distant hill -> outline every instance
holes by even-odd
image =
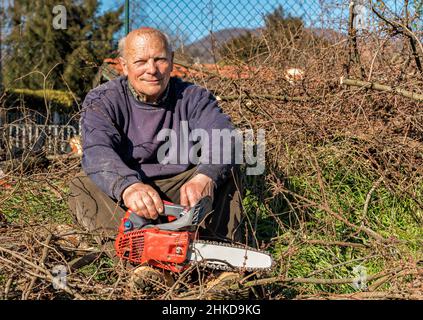
[[[197,59],[202,63],[214,63],[213,54],[213,42],[216,49],[232,38],[236,38],[249,32],[253,34],[258,35],[262,32],[263,28],[252,29],[242,28],[230,28],[226,29],[223,29],[185,46],[184,49],[185,54]],[[322,37],[331,42],[336,42],[345,39],[346,35],[330,29],[314,28],[307,28],[304,30],[314,33],[315,36]],[[217,60],[219,60],[218,51],[216,50]]]
[[[330,29],[324,28],[306,28],[305,30],[313,33],[316,37],[321,37],[331,42],[335,42],[343,40],[348,38],[348,35],[341,32]]]
[[[213,43],[217,48],[226,42],[231,39],[236,38],[249,32],[256,34],[260,33],[261,29],[232,28],[228,28],[216,32],[190,44],[185,46],[184,51],[191,56],[199,59],[201,63],[214,63],[213,54]]]

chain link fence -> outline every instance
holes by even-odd
[[[265,17],[281,7],[285,16],[290,17],[300,18],[306,28],[321,36],[330,36],[334,34],[347,35],[351,26],[355,27],[358,35],[372,33],[380,36],[395,33],[395,23],[403,23],[422,40],[423,32],[423,5],[421,0],[402,1],[392,0],[381,1],[363,0],[242,0],[235,1],[221,0],[166,1],[149,0],[132,0],[130,4],[130,30],[143,26],[151,26],[165,31],[170,37],[176,50],[180,55],[192,58],[195,62],[208,63],[216,63],[216,56],[219,48],[226,42],[249,32],[257,34],[265,28]],[[388,22],[394,22],[391,26]]]
[[[423,4],[421,0],[402,1],[398,0],[278,0],[192,0],[166,1],[152,0],[129,0],[130,19],[129,24],[130,30],[143,26],[151,26],[165,31],[170,37],[177,53],[181,56],[191,58],[190,62],[214,63],[219,59],[218,51],[228,41],[247,33],[258,34],[266,28],[266,17],[281,7],[285,17],[300,18],[305,28],[312,31],[318,35],[329,36],[335,33],[345,37],[349,32],[351,14],[354,14],[354,24],[360,36],[361,31],[371,31],[379,34],[395,32],[395,23],[405,23],[412,32],[421,40],[423,36],[423,22],[422,18]],[[0,70],[7,62],[9,49],[4,47],[4,40],[7,35],[8,30],[7,21],[12,18],[7,16],[5,8],[13,5],[13,0],[0,0]],[[124,5],[124,0],[118,1],[104,1],[101,7],[101,11],[115,10]],[[124,35],[124,27],[114,37],[113,46],[117,47],[118,39]],[[38,49],[42,44],[34,44],[34,50]],[[2,82],[2,72],[0,72],[0,87]],[[381,18],[389,19],[388,23]],[[389,27],[389,21],[394,23]]]
[[[258,34],[265,28],[265,18],[280,6],[285,17],[296,17],[301,19],[305,27],[320,32],[324,30],[335,30],[342,32],[347,31],[347,25],[349,1],[291,0],[282,1],[278,0],[241,0],[237,1],[217,0],[171,1],[146,1],[138,0],[130,2],[130,30],[142,26],[151,26],[165,31],[170,37],[177,52],[182,55],[192,57],[196,62],[207,63],[215,62],[216,53],[221,46],[229,40],[238,37],[247,33]]]

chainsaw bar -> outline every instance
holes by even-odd
[[[199,240],[194,240],[191,244],[187,259],[192,263],[203,263],[209,268],[221,270],[228,270],[240,269],[248,271],[270,271],[274,264],[272,257],[266,252],[246,246],[229,244],[211,241]]]

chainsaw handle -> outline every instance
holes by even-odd
[[[190,208],[189,207],[185,207],[177,204],[175,204],[167,201],[163,201],[164,207],[164,211],[162,214],[162,215],[167,216],[171,216],[176,218],[177,219],[181,218],[184,215],[188,212]]]
[[[147,219],[140,216],[130,209],[128,209],[123,220],[122,226],[123,232],[124,232],[149,228],[157,228],[163,230],[175,231],[191,229],[195,229],[200,222],[204,219],[206,214],[212,210],[212,201],[211,197],[207,196],[199,201],[194,207],[190,208],[164,201],[164,216],[171,216],[177,219],[169,223],[155,224],[155,220]]]
[[[155,225],[148,225],[143,228],[149,228],[153,227],[157,228],[161,230],[176,231],[189,230],[194,230],[202,222],[206,215],[211,212],[212,208],[212,200],[210,196],[205,196],[198,201],[196,205],[190,208],[166,202],[165,207],[165,215],[171,215],[176,217],[176,220],[168,223],[159,224]],[[166,206],[167,208],[167,214],[166,211]]]

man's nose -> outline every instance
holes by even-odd
[[[147,63],[147,68],[146,72],[150,74],[155,74],[157,69],[156,67],[156,63],[155,63],[154,59],[149,59]]]

